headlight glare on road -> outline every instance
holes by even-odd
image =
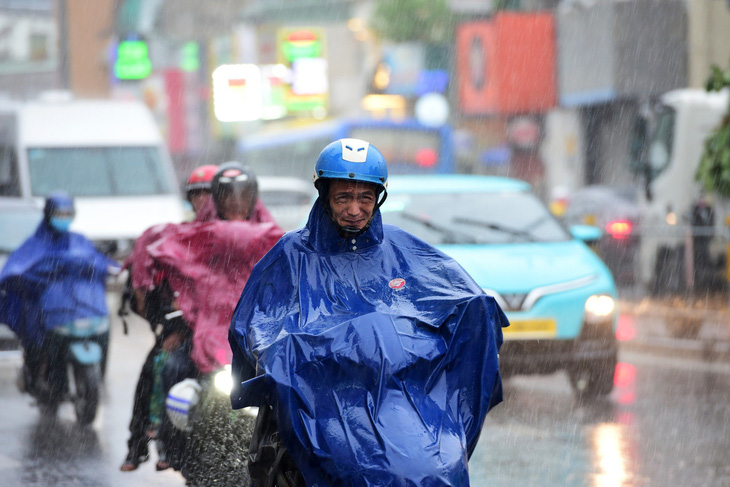
[[[231,370],[231,365],[226,365],[223,369],[217,372],[214,377],[214,384],[217,390],[226,395],[230,395],[231,389],[232,391],[233,382]]]
[[[608,295],[592,295],[586,300],[585,307],[585,315],[588,322],[604,321],[608,318],[613,317],[616,308],[614,299]]]

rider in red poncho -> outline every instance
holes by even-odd
[[[153,264],[144,266],[134,282],[141,283],[153,283],[162,277],[174,296],[174,308],[180,312],[190,331],[190,337],[166,357],[161,373],[163,399],[170,387],[184,378],[209,373],[231,362],[231,351],[227,341],[228,327],[237,301],[256,262],[276,243],[283,233],[259,199],[256,176],[247,168],[235,162],[222,164],[214,176],[211,186],[212,197],[218,219],[170,226],[163,231],[161,237],[145,247],[144,261]],[[163,412],[158,436],[168,453],[166,460],[175,468],[181,468],[185,446],[184,435],[170,427]]]
[[[165,315],[171,311],[174,297],[162,272],[155,270],[153,260],[146,250],[148,246],[177,228],[178,224],[166,223],[150,227],[136,240],[134,248],[124,263],[124,268],[130,272],[128,286],[119,315],[126,315],[126,301],[133,311],[146,319],[155,335],[155,343],[144,363],[135,389],[132,417],[129,427],[128,454],[121,467],[121,471],[131,471],[136,469],[140,463],[148,459],[148,443],[156,433],[150,413],[150,399],[154,385],[154,365],[161,349],[172,349],[180,339],[175,336],[188,331],[187,326],[178,320],[166,320]],[[217,165],[201,165],[192,171],[184,188],[186,199],[191,205],[195,214],[194,222],[204,222],[217,219],[216,210],[211,197],[211,184],[214,176],[218,169]],[[162,459],[156,466],[161,469],[167,465]]]
[[[176,305],[193,332],[192,358],[200,372],[207,373],[230,362],[231,354],[227,339],[227,327],[240,294],[256,262],[276,243],[283,233],[259,199],[256,178],[250,170],[234,162],[221,165],[212,182],[212,197],[219,219],[176,226],[166,231],[164,236],[146,247],[147,254],[155,263],[146,270],[152,275],[162,273],[175,295]]]

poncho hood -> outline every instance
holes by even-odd
[[[310,247],[312,251],[320,253],[336,253],[368,248],[380,244],[383,239],[383,226],[380,212],[376,211],[366,231],[356,237],[344,237],[339,234],[330,216],[325,210],[323,201],[319,197],[315,202],[309,216],[308,222],[301,234],[301,239],[304,244]]]
[[[229,339],[233,353],[234,376],[246,380],[231,394],[234,407],[257,405],[266,400],[273,406],[284,442],[310,486],[347,485],[468,485],[468,458],[475,446],[487,411],[502,400],[497,357],[507,319],[493,299],[487,296],[452,258],[394,226],[383,225],[377,210],[369,229],[359,237],[342,239],[320,203],[314,205],[306,228],[286,234],[254,268],[232,318]]]

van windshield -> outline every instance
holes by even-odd
[[[45,196],[56,190],[64,190],[73,196],[133,196],[166,194],[172,191],[164,170],[159,149],[155,147],[86,147],[82,148],[28,148],[28,163],[30,175],[31,190],[32,196]]]

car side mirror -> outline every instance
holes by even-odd
[[[589,245],[595,244],[599,241],[603,234],[602,230],[598,227],[590,225],[573,225],[568,228],[570,232],[573,237],[582,241]]]

